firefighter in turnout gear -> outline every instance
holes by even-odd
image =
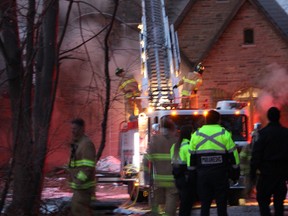
[[[131,75],[127,74],[125,70],[122,68],[117,68],[115,74],[119,77],[121,77],[121,82],[119,88],[119,90],[123,92],[124,93],[125,105],[125,109],[130,116],[130,120],[133,120],[135,117],[135,112],[134,105],[136,104],[137,107],[140,114],[142,112],[141,99],[140,99],[136,97],[140,97],[141,93],[138,87],[138,84],[135,78]]]
[[[177,203],[179,199],[177,189],[175,185],[174,180],[172,173],[171,161],[170,156],[170,149],[173,143],[176,143],[177,141],[175,126],[171,119],[166,118],[162,120],[160,128],[160,134],[155,135],[151,137],[151,142],[148,144],[147,157],[152,166],[151,174],[152,182],[150,194],[150,198],[152,207],[152,215],[157,215],[161,214],[161,206],[164,205],[164,211],[166,215],[171,216],[176,216]]]
[[[171,147],[170,152],[172,164],[172,173],[174,177],[176,186],[179,192],[180,202],[179,212],[179,216],[190,216],[193,204],[196,200],[196,176],[195,171],[190,171],[186,168],[189,166],[190,162],[189,143],[190,143],[191,135],[193,131],[193,127],[190,125],[186,125],[181,127],[180,131],[180,135],[177,142]]]
[[[81,216],[83,215],[88,216],[92,216],[92,212],[90,208],[91,197],[95,196],[95,186],[96,182],[95,177],[95,160],[96,154],[95,147],[91,140],[84,133],[85,127],[85,123],[83,119],[78,118],[71,121],[72,127],[72,135],[73,137],[71,147],[71,155],[69,165],[70,180],[69,183],[73,191],[73,194],[71,204],[71,212],[73,216]]]
[[[191,156],[190,161],[190,168],[191,170],[195,169],[197,174],[197,186],[198,194],[201,204],[201,216],[209,216],[210,212],[210,206],[214,198],[216,201],[218,215],[225,216],[227,215],[227,204],[229,184],[229,178],[235,182],[239,179],[240,172],[239,163],[239,158],[237,150],[230,133],[224,128],[219,125],[220,119],[220,114],[214,110],[210,110],[207,115],[206,120],[206,125],[204,125],[192,134],[190,145]]]
[[[259,131],[261,128],[261,123],[255,123],[254,126],[254,128],[251,134],[251,142],[250,144],[243,147],[239,155],[240,161],[240,175],[244,177],[245,187],[244,193],[245,197],[246,198],[250,198],[254,191],[254,186],[250,179],[250,163],[252,155],[252,150],[255,142],[258,140],[259,136]]]
[[[178,84],[173,86],[173,89],[177,88],[182,85],[183,85],[183,88],[181,94],[181,98],[182,108],[196,108],[197,104],[196,105],[191,103],[193,97],[195,98],[199,87],[201,86],[202,82],[202,75],[205,69],[201,62],[195,68],[193,72],[189,72],[187,77],[184,76],[179,82]]]

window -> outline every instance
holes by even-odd
[[[253,29],[245,29],[244,32],[244,43],[245,45],[254,44],[254,33]]]

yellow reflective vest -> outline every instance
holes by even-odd
[[[72,189],[87,189],[95,186],[96,182],[95,177],[95,160],[96,154],[95,147],[91,140],[85,135],[78,140],[74,142],[71,146],[71,156],[69,164],[69,168],[70,176],[69,184]]]
[[[201,168],[201,167],[224,166],[228,165],[235,169],[239,168],[239,157],[237,149],[235,144],[232,139],[231,134],[224,128],[217,124],[213,125],[205,125],[203,126],[192,134],[190,142],[190,148],[191,158],[190,165],[191,165],[190,169],[195,169],[196,167]]]

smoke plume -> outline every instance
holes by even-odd
[[[258,98],[257,103],[257,107],[258,111],[266,113],[269,108],[273,106],[279,108],[280,110],[283,106],[288,104],[288,73],[286,69],[275,63],[274,63],[267,66],[267,71],[268,71],[261,80],[260,83],[262,91],[261,92]]]

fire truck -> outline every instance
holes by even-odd
[[[145,156],[148,144],[152,135],[158,132],[162,118],[167,117],[171,118],[179,130],[182,125],[192,124],[196,130],[204,124],[209,109],[198,109],[197,102],[194,109],[180,109],[180,99],[178,91],[172,88],[178,83],[180,68],[180,54],[178,44],[177,34],[174,30],[173,25],[169,25],[168,18],[166,15],[164,1],[160,1],[142,0],[142,24],[138,27],[141,29],[140,36],[141,64],[141,71],[143,76],[142,85],[142,103],[148,112],[138,114],[138,121],[127,122],[120,127],[119,145],[122,172],[121,176],[122,180],[128,184],[128,191],[132,199],[138,201],[147,200],[149,195],[150,181],[149,174],[144,168],[143,160]],[[219,101],[214,109],[218,111],[221,115],[221,125],[232,133],[232,137],[239,150],[245,145],[247,145],[249,141],[247,104],[244,104],[232,100],[228,101]],[[231,184],[231,190],[236,197],[242,187]]]
[[[144,159],[146,154],[147,146],[152,135],[158,132],[163,118],[168,117],[173,120],[178,130],[184,125],[190,124],[196,129],[205,124],[207,114],[210,109],[174,109],[155,110],[147,114],[143,113],[139,114],[138,121],[129,122],[122,126],[120,133],[120,151],[122,176],[122,180],[128,184],[128,192],[133,200],[136,199],[139,201],[147,200],[149,193],[150,181],[150,173],[145,171]],[[242,147],[248,144],[250,139],[248,127],[248,114],[247,107],[245,104],[234,101],[219,101],[215,110],[221,114],[221,125],[231,132],[234,141],[240,153]],[[230,186],[231,192],[229,201],[231,206],[237,204],[242,189],[244,189],[243,185],[238,184]]]

